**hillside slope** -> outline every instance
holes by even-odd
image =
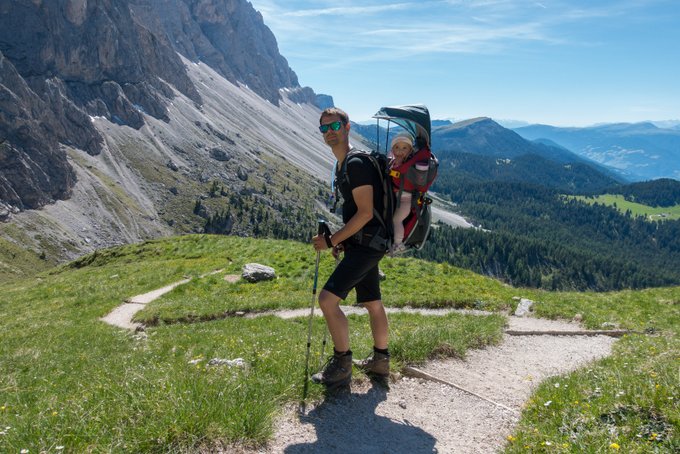
[[[177,233],[209,231],[242,235],[268,235],[286,238],[307,238],[320,214],[329,216],[323,203],[328,193],[328,180],[333,160],[317,129],[319,109],[313,105],[314,91],[298,86],[297,78],[278,51],[275,38],[249,2],[242,0],[87,1],[67,0],[44,2],[21,0],[0,8],[0,189],[0,234],[11,245],[28,249],[48,265],[108,246]],[[0,254],[3,267],[17,258],[10,252]]]

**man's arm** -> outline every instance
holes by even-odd
[[[358,232],[373,218],[373,189],[372,185],[365,185],[356,187],[352,191],[353,198],[358,210],[353,217],[340,229],[331,236],[331,242],[334,247],[338,245]],[[323,236],[318,236],[313,239],[316,250],[322,250],[327,248],[328,246]]]

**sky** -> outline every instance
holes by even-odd
[[[507,120],[563,126],[585,126],[602,123],[680,119],[680,3],[676,0],[527,0],[353,1],[249,0],[276,37],[280,51],[297,75],[301,86],[309,86],[316,92],[333,96],[335,105],[345,110],[353,121],[367,121],[383,106],[420,103],[428,107],[433,119],[463,120],[483,116],[499,121]]]

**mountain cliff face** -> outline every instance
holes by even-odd
[[[279,88],[298,89],[298,101],[313,101],[314,92],[301,90],[294,73],[279,53],[274,36],[248,2],[241,0],[141,0],[134,1],[94,0],[17,0],[0,4],[0,108],[1,153],[0,158],[0,196],[4,205],[21,210],[38,208],[54,200],[68,197],[75,182],[74,175],[59,144],[70,146],[94,155],[101,153],[105,138],[92,122],[90,117],[103,117],[114,123],[140,129],[149,117],[169,122],[168,104],[178,93],[200,105],[203,100],[188,74],[180,54],[195,62],[205,62],[232,83],[243,83],[264,98],[277,105],[280,98]]]
[[[316,128],[319,113],[312,88],[299,87],[295,74],[279,54],[274,37],[250,3],[244,0],[19,0],[0,3],[0,221],[0,239],[30,248],[52,262],[75,257],[93,249],[176,233],[208,231],[243,235],[266,234],[282,237],[307,237],[306,229],[295,230],[292,218],[313,229],[327,182],[318,180],[330,174],[331,156]],[[11,268],[13,263],[0,256],[0,267]]]
[[[33,92],[11,63],[0,53],[0,133],[0,219],[6,218],[11,211],[15,212],[25,207],[36,208],[55,199],[68,198],[75,179],[74,171],[66,162],[64,153],[59,149],[58,138],[63,132],[61,125],[51,113],[48,102],[44,100]]]
[[[284,57],[279,54],[277,43],[273,34],[264,24],[261,14],[253,9],[251,3],[240,0],[131,0],[130,6],[136,18],[157,36],[162,36],[180,54],[192,61],[202,61],[210,66],[232,83],[240,82],[245,84],[262,97],[277,105],[280,98],[279,89],[299,86],[296,74],[290,69]]]

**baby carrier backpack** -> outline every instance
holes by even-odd
[[[334,202],[330,212],[334,212],[339,199],[339,185],[349,183],[349,177],[346,171],[346,164],[350,156],[359,155],[364,159],[370,161],[379,176],[383,194],[383,209],[381,213],[374,207],[374,217],[378,219],[381,226],[380,232],[376,234],[360,231],[355,236],[355,242],[383,251],[389,251],[394,241],[393,215],[403,192],[407,191],[412,194],[410,212],[403,222],[404,228],[403,246],[407,249],[421,250],[429,235],[431,223],[431,207],[432,199],[426,194],[437,176],[438,162],[430,150],[430,141],[431,123],[428,109],[423,105],[404,105],[406,106],[384,107],[373,116],[377,119],[378,140],[376,150],[372,151],[352,150],[343,163],[344,168],[340,171],[343,181],[333,181],[331,198]],[[398,126],[397,133],[406,130],[416,139],[415,151],[405,162],[396,169],[391,169],[386,144],[384,153],[380,152],[380,120],[388,120],[386,143],[389,143],[390,123]],[[395,185],[394,180],[400,182]]]
[[[377,148],[380,149],[380,120],[387,120],[385,147],[386,155],[390,134],[390,123],[398,126],[397,132],[407,131],[415,140],[415,151],[407,158],[405,162],[393,170],[388,167],[385,171],[388,182],[394,195],[393,207],[397,207],[403,191],[412,193],[410,212],[403,222],[404,228],[404,236],[403,243],[405,248],[420,250],[424,245],[429,235],[431,224],[431,206],[432,200],[428,195],[428,190],[436,178],[438,169],[438,161],[430,149],[430,141],[431,125],[429,111],[425,105],[403,105],[405,106],[383,107],[374,116],[378,121],[378,139]],[[387,221],[391,224],[392,214]]]

